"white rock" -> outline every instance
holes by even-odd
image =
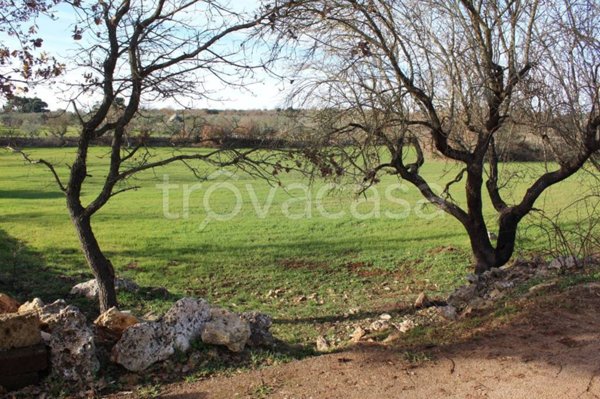
[[[210,344],[223,345],[233,352],[239,352],[243,350],[251,334],[251,330],[248,322],[242,319],[236,314],[224,309],[214,308],[210,310],[210,319],[206,324],[201,334],[202,342]]]
[[[401,333],[405,333],[411,330],[416,327],[416,325],[414,321],[409,319],[407,319],[396,325],[396,327]]]
[[[421,292],[415,301],[414,306],[416,308],[421,308],[426,306],[429,302],[429,300],[425,292]]]
[[[366,334],[366,332],[362,327],[358,326],[353,332],[351,335],[351,341],[354,342],[359,342]]]
[[[71,295],[79,295],[87,297],[89,299],[95,299],[98,294],[98,287],[96,279],[91,280],[78,284],[73,287],[70,292]],[[120,291],[131,292],[135,292],[139,290],[139,286],[134,282],[130,280],[117,278],[115,281],[115,286],[116,290]]]
[[[384,313],[379,316],[379,319],[386,321],[392,320],[391,319],[392,317],[388,313]]]
[[[316,347],[317,351],[321,352],[325,352],[330,350],[330,346],[328,342],[325,337],[321,336],[318,336],[316,340]]]
[[[369,327],[369,330],[376,332],[386,330],[388,327],[389,329],[389,324],[387,321],[383,320],[375,320],[377,321],[372,322]]]
[[[54,302],[50,304],[45,305],[39,310],[39,314],[40,320],[42,325],[50,325],[56,322],[55,320],[58,316],[60,312],[68,306],[66,302],[63,299],[59,299]]]
[[[62,380],[78,382],[89,382],[93,380],[94,373],[98,370],[99,363],[96,357],[94,341],[92,330],[88,325],[85,317],[75,306],[68,306],[63,308],[51,318],[47,319],[51,334],[49,344],[51,352],[52,373]]]
[[[452,320],[456,320],[458,316],[457,311],[455,307],[451,305],[446,305],[448,306],[441,306],[437,308],[439,312],[445,319]]]
[[[162,361],[173,355],[175,351],[172,342],[165,338],[168,333],[162,323],[156,322],[144,322],[132,326],[125,330],[121,338],[113,348],[112,353],[111,360],[121,365],[131,371],[143,371],[155,362]]]
[[[34,298],[34,299],[23,304],[18,308],[18,312],[20,313],[35,312],[39,315],[44,305],[43,301],[39,298]]]
[[[192,341],[200,337],[205,326],[210,317],[210,306],[204,299],[186,298],[181,298],[167,311],[162,320],[168,335],[167,339],[171,340],[175,348],[182,351],[187,351],[190,347]]]
[[[560,256],[551,261],[547,268],[554,269],[571,269],[579,267],[581,263],[575,256],[569,255],[571,256]]]

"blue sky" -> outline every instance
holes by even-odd
[[[187,106],[195,108],[244,109],[271,109],[285,105],[285,88],[282,82],[271,78],[263,74],[257,74],[255,81],[248,90],[242,90],[224,87],[213,77],[207,79],[206,85],[213,93],[211,98],[192,102],[188,100],[169,99],[156,103],[147,103],[146,106],[180,108],[179,101]],[[70,6],[63,4],[55,8],[56,21],[45,17],[40,17],[37,22],[40,37],[44,39],[43,50],[56,57],[62,62],[69,66],[78,43],[72,39],[73,27],[77,21],[76,16]],[[65,92],[60,83],[62,81],[73,81],[81,76],[83,71],[71,68],[66,74],[51,85],[38,85],[30,88],[28,96],[38,96],[48,103],[51,109],[65,108],[68,103],[68,99],[72,96],[71,92]],[[258,5],[258,0],[234,0],[229,4],[237,10],[254,10]],[[94,103],[97,99],[89,98],[88,103]],[[4,37],[0,37],[0,40],[11,40]]]

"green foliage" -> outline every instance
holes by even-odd
[[[13,111],[23,113],[37,113],[48,112],[48,104],[37,97],[30,98],[26,97],[14,96],[9,99],[4,107],[5,111]]]

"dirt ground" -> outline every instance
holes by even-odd
[[[258,398],[469,398],[600,398],[600,283],[589,283],[570,288],[564,292],[548,292],[519,303],[524,310],[510,321],[499,326],[495,323],[488,323],[468,337],[458,337],[452,344],[424,349],[417,358],[407,357],[407,348],[399,343],[389,345],[377,344],[362,344],[342,352],[330,354],[227,377],[217,377],[195,383],[180,383],[164,386],[160,397],[169,399]]]

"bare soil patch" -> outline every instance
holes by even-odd
[[[451,337],[439,344],[440,340],[423,340],[418,344],[406,342],[401,338],[389,344],[361,344],[344,351],[229,376],[221,376],[194,383],[178,383],[164,386],[159,397],[174,399],[201,398],[426,398],[600,398],[600,283],[580,284],[561,293],[555,287],[514,304],[522,311],[509,317],[497,317],[502,310],[495,309],[495,317],[488,316],[481,324],[471,317],[454,323]]]

